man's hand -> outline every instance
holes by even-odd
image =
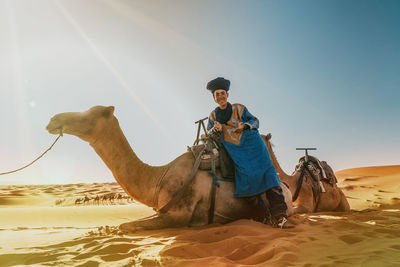
[[[246,124],[245,124],[242,122],[240,122],[238,128],[234,131],[240,133],[244,130],[250,129],[250,126]]]
[[[222,131],[222,126],[219,122],[215,121],[214,124],[214,126],[215,130],[220,131],[218,132]]]

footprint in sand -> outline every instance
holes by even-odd
[[[349,190],[353,190],[357,188],[358,187],[353,185],[349,185],[345,187],[342,189]]]
[[[390,246],[390,248],[398,250],[400,250],[400,245],[394,245]]]
[[[377,176],[362,176],[360,177],[351,177],[347,178],[343,181],[346,181],[344,182],[349,181],[347,182],[352,181],[360,181],[365,180],[369,178],[373,178]]]
[[[384,190],[378,190],[378,192],[385,193],[395,193],[393,192],[392,192]]]
[[[346,198],[351,199],[361,199],[359,198],[346,195]]]
[[[360,242],[364,240],[365,239],[359,236],[351,235],[341,235],[343,236],[339,236],[339,239],[350,245],[353,244]]]

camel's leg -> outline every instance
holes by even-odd
[[[312,189],[310,185],[304,182],[298,197],[297,206],[294,207],[294,212],[295,214],[304,213],[310,213],[314,211],[314,201]]]
[[[125,233],[129,233],[145,229],[149,230],[165,228],[177,227],[184,226],[184,222],[181,222],[169,214],[167,212],[166,214],[162,214],[158,216],[149,218],[147,219],[138,220],[126,223],[121,224],[119,227],[120,230]]]
[[[339,189],[340,191],[340,195],[341,197],[340,202],[338,206],[335,210],[336,211],[350,211],[350,206],[348,202],[346,197],[343,192]]]
[[[194,209],[197,204],[199,200],[195,201],[192,199],[189,199],[193,201],[191,201],[187,198],[182,198],[177,204],[176,206],[172,208],[166,213],[161,214],[155,217],[152,217],[147,219],[143,219],[121,224],[119,227],[122,232],[126,233],[133,232],[137,230],[146,229],[150,230],[155,229],[168,228],[181,227],[188,226],[193,214]],[[182,205],[192,202],[192,205],[185,206],[182,209]],[[193,197],[191,195],[189,198]]]
[[[293,214],[294,214],[294,209],[292,201],[292,196],[291,192],[287,186],[286,184],[281,182],[281,186],[283,193],[284,197],[287,207],[287,215],[290,216]]]

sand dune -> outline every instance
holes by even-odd
[[[370,167],[350,169],[337,172],[336,175],[341,181],[340,185],[343,189],[346,196],[348,197],[351,208],[359,210],[361,209],[381,207],[383,205],[393,205],[400,202],[400,185],[399,181],[400,177],[400,166],[386,166],[384,167]]]
[[[249,220],[240,220],[224,225],[212,225],[203,227],[141,231],[131,235],[122,235],[117,228],[120,223],[150,215],[154,212],[149,208],[122,197],[95,202],[95,196],[125,195],[117,183],[105,184],[51,185],[41,186],[0,186],[0,266],[27,265],[88,266],[249,266],[400,266],[400,196],[399,192],[400,166],[385,166],[352,169],[336,172],[337,176],[353,210],[349,213],[324,213],[297,215],[291,217],[291,222],[297,225],[295,229],[280,230]],[[85,195],[91,200],[75,204],[76,199],[83,199]]]

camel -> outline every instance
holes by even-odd
[[[97,204],[98,206],[100,201],[100,197],[101,196],[97,195],[96,196],[94,199],[94,204],[98,203]]]
[[[114,115],[114,106],[95,106],[84,112],[70,112],[58,114],[52,117],[46,128],[50,134],[67,134],[74,135],[89,143],[107,166],[112,172],[115,179],[127,194],[137,201],[146,205],[158,211],[171,200],[176,191],[180,189],[189,177],[195,160],[191,152],[186,152],[169,163],[162,166],[152,166],[142,162],[134,152],[129,144],[120,127],[117,119]],[[155,216],[121,224],[119,228],[125,233],[133,232],[139,229],[156,229],[174,227],[199,226],[208,224],[208,214],[210,203],[210,193],[213,181],[212,177],[207,171],[198,170],[193,180],[181,198],[165,213],[159,213]],[[254,218],[265,213],[262,209],[253,205],[251,201],[241,198],[233,198],[234,184],[227,181],[219,181],[220,186],[216,188],[216,197],[214,213],[214,223],[224,223],[243,218]],[[291,191],[282,183],[285,198],[288,208],[288,215],[292,214]]]
[[[332,185],[324,180],[322,182],[326,192],[321,194],[318,203],[315,203],[311,182],[311,178],[304,177],[303,183],[297,199],[293,204],[294,208],[294,213],[308,213],[326,211],[334,211],[343,212],[350,211],[350,206],[343,192],[336,184]],[[293,196],[296,190],[301,171],[297,170],[291,175],[286,174],[282,169],[279,164],[270,142],[271,134],[266,135],[268,136],[263,136],[264,141],[266,144],[274,166],[279,176],[280,180],[287,183]]]
[[[75,200],[75,205],[82,204],[83,199],[79,198]]]
[[[85,195],[84,194],[83,202],[84,206],[87,202],[89,205],[89,203],[91,199]]]
[[[107,195],[103,195],[101,198],[102,203],[103,205],[105,201],[107,205],[108,204],[109,196]]]
[[[119,192],[116,197],[118,203],[120,203],[123,198],[123,197]]]
[[[108,194],[104,194],[102,198],[102,202],[104,202],[105,201],[107,205],[109,200],[110,204],[111,206],[114,202],[114,198],[115,200],[117,195],[116,194],[116,193],[106,193]]]

